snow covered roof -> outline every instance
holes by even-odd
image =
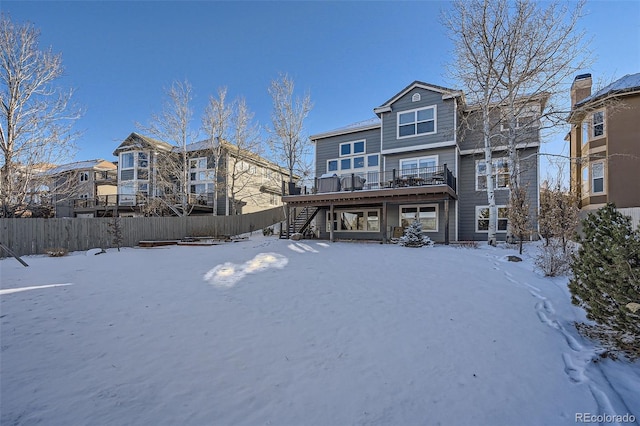
[[[116,169],[117,165],[116,167],[114,164],[103,159],[96,159],[92,160],[88,160],[59,165],[55,167],[49,169],[42,174],[49,175],[55,175],[66,172],[77,170],[88,170],[92,169],[105,170]]]
[[[640,90],[640,72],[635,74],[628,74],[593,94],[583,99],[576,103],[577,106],[583,105],[591,101],[615,94],[620,94],[636,90]]]
[[[372,129],[380,127],[381,123],[380,118],[374,117],[369,119],[357,122],[326,132],[310,136],[310,140],[315,140],[338,135],[351,133],[359,131]]]

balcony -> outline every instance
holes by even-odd
[[[333,204],[352,205],[388,202],[414,202],[434,200],[457,199],[456,189],[457,185],[456,178],[445,164],[441,166],[422,168],[405,169],[382,172],[353,173],[340,175],[318,177],[314,179],[314,187],[309,190],[303,187],[300,195],[283,195],[283,201],[292,207],[301,206],[327,206]]]

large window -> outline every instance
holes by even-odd
[[[398,124],[397,133],[398,138],[410,137],[419,135],[436,133],[436,106],[431,106],[429,107],[410,111],[400,112],[397,115],[397,120]]]
[[[438,206],[434,204],[432,205],[402,206],[400,206],[400,226],[405,227],[409,227],[414,220],[418,220],[422,225],[422,232],[438,232]]]
[[[208,163],[206,157],[189,158],[189,167],[190,193],[195,194],[200,194],[200,195],[214,192],[214,184],[215,178],[213,170],[208,168]],[[243,167],[245,171],[249,164],[242,162],[238,162],[238,168]]]
[[[425,157],[419,157],[415,158],[401,159],[400,162],[401,175],[405,176],[431,173],[435,172],[438,164],[438,156],[427,156]]]
[[[508,166],[508,162],[506,158],[492,159],[492,174],[494,189],[503,189],[509,187],[509,176],[510,174]],[[476,162],[476,190],[481,191],[485,191],[487,187],[487,164],[485,160],[480,160]]]
[[[369,209],[359,210],[361,209],[350,209],[348,210],[338,210],[334,211],[333,222],[330,216],[330,212],[327,212],[326,217],[326,231],[330,232],[332,224],[335,231],[352,232],[380,232],[380,219],[379,210]]]
[[[489,226],[489,206],[476,206],[476,232],[488,232]],[[506,232],[508,224],[508,208],[505,206],[497,206],[497,210],[496,225],[497,232]]]

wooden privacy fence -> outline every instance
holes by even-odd
[[[2,218],[0,222],[0,241],[7,246],[19,256],[45,253],[48,248],[63,248],[69,251],[80,251],[92,248],[109,248],[115,246],[110,230],[109,223],[113,223],[114,218],[66,218],[44,219],[40,218],[12,219]],[[279,207],[259,212],[232,216],[147,217],[118,217],[122,233],[122,247],[134,247],[142,240],[177,240],[185,237],[206,236],[232,236],[260,230],[285,220],[283,207]],[[0,248],[0,257],[6,257],[7,253]]]

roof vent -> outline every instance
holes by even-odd
[[[421,96],[420,93],[416,93],[412,95],[412,102],[417,102],[421,100]]]

